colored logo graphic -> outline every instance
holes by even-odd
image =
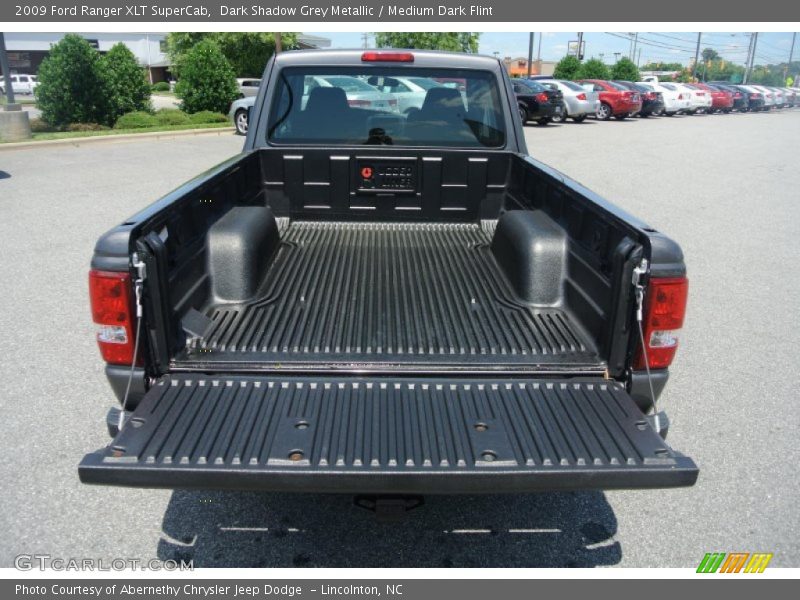
[[[770,553],[706,553],[695,572],[700,573],[763,573],[774,555]]]
[[[372,178],[373,174],[373,169],[370,167],[366,166],[361,169],[361,174],[363,179],[368,179]]]

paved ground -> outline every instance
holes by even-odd
[[[691,278],[691,306],[681,350],[664,404],[673,419],[671,443],[694,457],[703,469],[697,487],[675,491],[551,494],[511,497],[435,498],[402,525],[379,526],[343,497],[129,490],[81,486],[75,467],[83,453],[106,443],[103,419],[111,398],[92,337],[85,287],[87,266],[95,237],[152,199],[238,150],[242,138],[211,136],[0,153],[0,281],[0,329],[6,342],[0,362],[2,442],[0,457],[0,525],[5,541],[0,548],[0,566],[10,566],[18,553],[44,553],[64,557],[193,557],[197,566],[514,566],[559,565],[694,566],[706,551],[773,551],[775,565],[800,566],[800,479],[796,464],[798,419],[796,373],[800,370],[798,326],[800,210],[798,202],[800,111],[778,114],[695,117],[526,128],[531,152],[680,240],[685,250]]]

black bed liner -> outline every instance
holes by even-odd
[[[698,473],[693,461],[672,451],[654,431],[619,383],[602,380],[540,380],[385,378],[267,378],[249,377],[199,378],[186,374],[166,377],[151,389],[111,445],[85,457],[79,469],[82,482],[151,487],[196,487],[357,493],[512,492],[559,489],[667,487],[693,485]]]
[[[172,367],[202,369],[214,364],[223,364],[226,369],[274,366],[283,370],[296,366],[320,365],[368,368],[380,365],[423,367],[426,372],[462,367],[490,371],[502,366],[558,370],[566,365],[569,371],[603,372],[604,365],[589,337],[563,308],[534,308],[518,300],[489,248],[496,220],[475,224],[435,223],[368,223],[295,221],[281,220],[281,246],[267,272],[257,300],[248,303],[212,305],[204,310],[214,324],[193,347],[177,356]]]

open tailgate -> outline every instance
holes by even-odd
[[[656,434],[620,383],[605,380],[465,379],[211,376],[182,374],[165,377],[150,390],[111,445],[85,456],[79,467],[80,478],[85,483],[172,488],[185,487],[357,493],[445,493],[522,492],[542,490],[672,487],[693,485],[699,472],[692,460],[675,452]]]

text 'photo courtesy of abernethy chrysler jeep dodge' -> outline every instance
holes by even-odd
[[[110,445],[86,455],[78,468],[82,482],[125,486],[347,493],[373,499],[461,493],[521,493],[545,490],[660,488],[693,485],[699,473],[693,461],[665,443],[669,419],[656,407],[679,341],[689,288],[682,252],[675,242],[564,175],[528,156],[513,84],[498,60],[474,55],[404,50],[283,52],[269,61],[252,109],[243,152],[186,183],[110,231],[97,242],[89,276],[91,307],[108,379],[120,405],[109,413]],[[361,107],[335,81],[414,78],[428,83],[419,107],[405,112]]]

